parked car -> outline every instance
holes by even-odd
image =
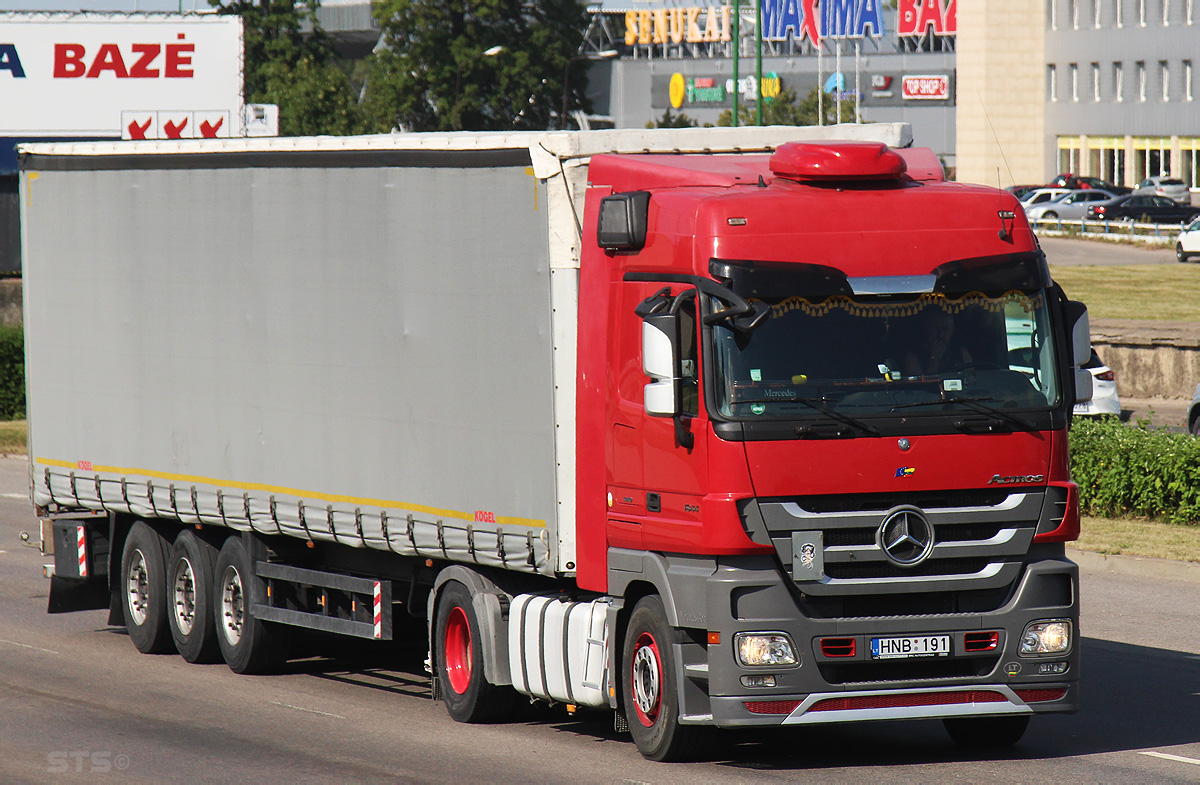
[[[1059,187],[1073,189],[1095,189],[1104,190],[1116,195],[1123,195],[1131,193],[1132,189],[1123,186],[1119,186],[1099,178],[1083,176],[1070,173],[1064,173],[1059,175],[1050,182],[1046,187]]]
[[[1145,194],[1162,196],[1183,204],[1190,204],[1190,192],[1188,186],[1180,179],[1158,176],[1144,179],[1133,193],[1138,194]]]
[[[1019,200],[1031,192],[1046,186],[1038,185],[1014,185],[1004,189],[1011,193]]]
[[[1200,214],[1200,207],[1193,207],[1181,204],[1165,197],[1153,195],[1134,194],[1088,206],[1088,218],[1114,220],[1138,221],[1144,219],[1156,223],[1185,223]]]
[[[1121,415],[1121,404],[1115,380],[1115,373],[1103,363],[1094,348],[1088,361],[1084,364],[1083,368],[1089,371],[1093,378],[1093,389],[1091,401],[1074,405],[1074,414],[1084,416]]]
[[[1072,189],[1056,187],[1041,187],[1027,193],[1019,199],[1025,208],[1051,200],[1070,193]]]
[[[1032,221],[1039,219],[1065,219],[1076,220],[1086,217],[1088,207],[1097,203],[1111,200],[1117,197],[1110,192],[1098,189],[1082,189],[1069,192],[1054,199],[1025,207],[1025,212],[1028,219]]]
[[[1185,225],[1177,239],[1176,248],[1177,260],[1182,263],[1186,262],[1193,256],[1200,256],[1200,216]]]
[[[1188,432],[1194,436],[1200,436],[1200,385],[1197,385],[1192,401],[1187,412],[1187,420],[1186,420]]]

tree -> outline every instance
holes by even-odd
[[[414,131],[467,129],[478,130],[536,129],[557,127],[562,97],[564,71],[581,42],[586,25],[585,9],[575,0],[545,0],[537,3],[505,0],[378,0],[373,10],[382,27],[384,46],[372,56],[363,107],[373,130],[383,131],[399,128]],[[587,109],[585,68],[573,66],[569,80],[573,106]]]
[[[244,95],[247,103],[274,103],[280,106],[280,135],[354,133],[360,130],[361,120],[354,93],[346,76],[335,66],[332,40],[317,23],[315,15],[319,0],[300,5],[288,0],[208,0],[222,13],[242,16],[244,27]],[[303,34],[302,28],[306,22],[311,24],[312,32]]]
[[[673,115],[670,108],[668,107],[661,118],[647,122],[645,128],[675,128],[698,127],[698,122],[684,113]]]
[[[818,125],[820,97],[818,92],[820,88],[814,87],[805,98],[797,103],[797,98],[794,88],[783,88],[773,100],[763,102],[763,125]],[[753,101],[742,101],[739,106],[739,125],[755,125],[756,108]],[[838,123],[836,102],[832,96],[827,96],[824,101],[825,124]],[[717,126],[731,126],[732,110],[725,110],[719,116]],[[848,113],[843,107],[841,122],[853,122],[853,106]]]

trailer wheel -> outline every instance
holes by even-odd
[[[622,654],[622,696],[627,723],[638,750],[648,759],[658,761],[675,761],[692,759],[700,750],[710,729],[700,726],[682,725],[679,721],[679,700],[676,692],[677,676],[671,650],[674,630],[668,625],[661,599],[652,595],[639,601],[632,612],[625,636]]]
[[[218,645],[224,660],[234,672],[241,674],[267,673],[276,669],[285,660],[283,634],[275,626],[254,617],[250,607],[250,581],[257,580],[249,554],[241,537],[234,534],[226,539],[217,557],[213,598]]]
[[[168,593],[170,630],[177,650],[187,662],[202,663],[219,661],[221,656],[217,638],[213,608],[214,574],[217,550],[214,546],[186,528],[177,536],[168,561],[169,588]]]
[[[946,731],[958,746],[973,749],[997,749],[1011,746],[1020,741],[1028,725],[1030,717],[1025,715],[1013,716],[945,718],[943,722]]]
[[[437,606],[434,641],[436,651],[437,671],[441,687],[441,696],[452,719],[465,723],[481,723],[492,722],[505,718],[514,708],[516,692],[510,688],[491,684],[485,679],[480,627],[472,605],[470,592],[464,584],[449,580],[442,589]]]
[[[173,651],[172,640],[168,624],[166,599],[167,585],[165,571],[167,543],[159,533],[143,521],[136,521],[127,536],[122,554],[121,581],[123,615],[130,639],[140,652],[159,654]]]

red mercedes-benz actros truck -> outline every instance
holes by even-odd
[[[1079,532],[1077,489],[1069,477],[1067,430],[1074,402],[1089,398],[1087,311],[1058,287],[1014,197],[987,187],[945,182],[935,155],[909,146],[907,126],[829,127],[524,134],[436,134],[338,139],[31,145],[21,149],[21,191],[32,494],[52,564],[51,611],[107,607],[140,651],[227,662],[237,672],[265,672],[290,655],[288,631],[297,627],[390,640],[397,611],[427,617],[433,693],[459,722],[502,720],[518,694],[581,709],[612,710],[648,759],[692,756],[712,729],[937,717],[960,744],[1013,744],[1034,714],[1075,711],[1079,698],[1078,571],[1063,549]]]

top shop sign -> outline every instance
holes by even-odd
[[[129,112],[213,112],[237,121],[241,116],[243,101],[241,75],[243,37],[241,19],[236,16],[198,15],[119,15],[85,14],[28,16],[0,14],[0,130],[0,136],[120,137]]]
[[[818,47],[823,40],[880,38],[887,34],[882,0],[762,0],[763,39],[768,41],[807,40]],[[732,5],[701,7],[663,4],[625,12],[625,44],[630,45],[650,45],[731,41]],[[954,35],[956,31],[956,0],[899,0],[896,14],[897,34],[902,37],[922,36],[929,32],[941,35]]]

